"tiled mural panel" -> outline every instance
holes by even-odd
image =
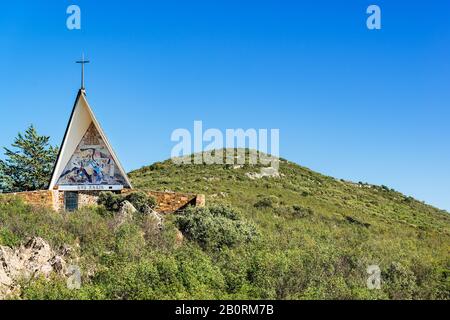
[[[85,134],[65,168],[58,181],[57,185],[126,185],[125,179],[121,174],[114,160],[94,124],[92,123]]]

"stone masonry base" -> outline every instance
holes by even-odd
[[[164,192],[141,190],[156,199],[157,205],[156,210],[161,213],[172,213],[182,209],[189,205],[201,207],[205,205],[205,196],[201,194],[187,194],[171,192]],[[50,208],[56,211],[60,211],[64,210],[64,191],[54,190],[41,190],[37,191],[23,192],[4,194],[0,194],[0,201],[2,197],[18,197],[30,205]],[[98,197],[101,191],[78,191],[78,204],[79,208],[97,204]],[[125,194],[138,190],[132,189],[123,189],[120,193]]]

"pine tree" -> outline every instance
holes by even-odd
[[[13,150],[5,147],[5,160],[0,160],[0,189],[4,192],[14,192],[38,190],[47,188],[51,177],[53,167],[57,157],[58,148],[49,145],[49,136],[39,136],[33,124],[23,133],[19,133],[12,145]]]

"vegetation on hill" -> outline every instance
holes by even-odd
[[[104,299],[403,299],[450,299],[450,217],[448,213],[422,203],[386,187],[338,180],[324,176],[285,160],[280,160],[280,177],[254,178],[262,167],[258,165],[176,165],[169,161],[156,163],[129,173],[135,188],[203,193],[207,196],[207,208],[191,208],[182,214],[166,215],[163,230],[158,230],[145,218],[134,219],[114,228],[114,216],[103,206],[89,208],[73,213],[57,213],[41,209],[34,209],[16,200],[0,203],[0,245],[16,246],[30,236],[41,236],[55,247],[66,243],[74,247],[83,274],[81,290],[68,290],[64,279],[33,280],[23,286],[21,297],[27,299],[61,298]],[[371,289],[367,287],[369,265],[378,265],[381,270],[381,289]],[[184,233],[184,240],[180,241],[178,229]]]
[[[236,254],[236,260],[243,269],[257,259],[267,265],[257,270],[268,276],[271,289],[256,297],[276,298],[450,298],[450,215],[446,212],[425,204],[386,187],[340,180],[319,174],[281,158],[279,170],[280,178],[265,177],[258,179],[251,179],[264,165],[174,165],[170,160],[153,164],[130,173],[133,184],[140,188],[186,192],[206,193],[207,204],[226,204],[238,209],[246,219],[255,223],[261,234],[260,242],[256,245],[233,250]],[[382,272],[381,290],[368,290],[366,286],[368,265],[378,265]],[[248,268],[244,273],[249,276]]]

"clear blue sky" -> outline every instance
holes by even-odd
[[[74,62],[84,52],[91,62],[86,71],[86,85],[89,100],[126,169],[131,170],[169,157],[174,143],[169,140],[175,128],[192,128],[194,120],[202,120],[206,128],[280,128],[280,155],[319,172],[339,178],[386,185],[438,207],[450,210],[450,1],[364,1],[263,1],[228,0],[186,1],[132,1],[3,1],[0,8],[0,112],[0,146],[9,145],[17,133],[33,123],[40,133],[51,136],[53,144],[60,144],[80,81],[79,68]],[[366,27],[366,7],[376,3],[382,8],[382,31],[369,31]],[[66,8],[71,4],[80,5],[82,12],[82,29],[71,31],[66,28]]]

